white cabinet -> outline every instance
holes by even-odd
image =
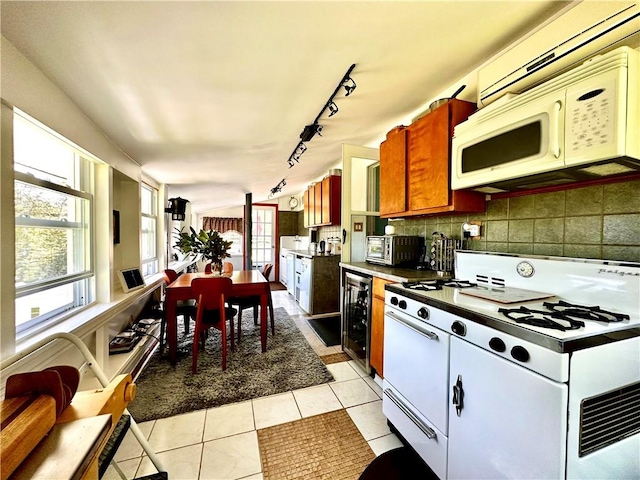
[[[296,282],[295,261],[295,255],[289,252],[286,256],[286,268],[287,282],[286,284],[288,293],[296,298],[295,291]]]
[[[311,311],[312,297],[312,274],[313,264],[311,259],[309,258],[297,256],[295,261],[296,269],[296,300],[298,301],[299,305],[305,312],[310,313]]]

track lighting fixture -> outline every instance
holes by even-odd
[[[189,203],[189,200],[183,199],[181,197],[173,198],[168,200],[170,206],[164,209],[165,213],[172,213],[172,220],[182,221],[185,220],[186,214],[186,204]]]
[[[269,198],[271,198],[277,193],[281,191],[282,189],[286,184],[286,180],[283,178],[276,186],[271,189],[270,193]]]
[[[346,92],[345,97],[350,95],[356,88],[357,86],[355,82],[352,78],[348,76],[344,81],[343,79],[342,86],[345,88]]]
[[[327,107],[330,111],[330,115],[329,113],[328,117],[331,117],[336,114],[339,110],[335,102],[331,101],[331,102],[327,104]]]
[[[316,133],[320,136],[323,126],[315,123],[310,125],[305,126],[300,136],[302,142],[307,142],[311,140]]]
[[[313,122],[304,127],[300,135],[300,140],[287,160],[287,165],[291,168],[300,161],[300,158],[307,149],[305,142],[309,142],[317,134],[321,136],[323,126],[318,123],[320,118],[326,110],[330,111],[328,117],[332,117],[340,110],[334,100],[341,87],[344,87],[346,92],[345,97],[350,95],[356,88],[356,83],[350,75],[356,65],[352,64],[340,81],[335,90],[316,117]],[[277,193],[287,184],[284,178],[277,186],[271,189],[269,197],[270,199]]]

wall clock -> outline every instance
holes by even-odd
[[[299,202],[297,198],[293,196],[292,196],[289,201],[290,208],[293,210],[294,209],[298,206]]]

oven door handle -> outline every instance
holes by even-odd
[[[438,335],[434,332],[425,329],[421,326],[414,322],[404,318],[400,317],[392,312],[388,312],[384,315],[386,315],[397,321],[401,323],[415,332],[431,340],[438,340]]]
[[[385,389],[384,393],[416,426],[418,428],[423,432],[428,439],[436,439],[437,435],[435,431],[423,423],[420,419],[416,417],[414,413],[409,410],[396,396],[390,389]]]

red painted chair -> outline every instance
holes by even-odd
[[[258,325],[258,308],[260,305],[260,296],[253,296],[251,297],[234,297],[229,300],[230,304],[238,307],[238,341],[240,341],[241,335],[241,326],[242,312],[244,309],[253,308],[254,325]],[[271,318],[271,324],[272,334],[275,335],[275,329],[273,307],[270,289],[269,288],[268,299],[268,312]],[[269,276],[273,266],[272,264],[266,264],[263,268],[263,275],[268,282]]]
[[[176,316],[182,316],[183,318],[185,334],[189,334],[189,325],[191,319],[195,319],[196,311],[196,304],[195,300],[179,300],[176,304]],[[166,269],[164,272],[166,286],[173,282],[180,276],[173,269]],[[164,342],[165,320],[163,318],[161,328],[161,340],[160,351],[163,352]]]
[[[226,370],[227,362],[227,318],[230,322],[231,347],[234,351],[234,335],[233,318],[237,312],[234,308],[226,307],[226,301],[232,292],[232,280],[227,277],[207,277],[194,279],[191,284],[192,291],[197,300],[197,307],[192,356],[192,372],[197,374],[197,360],[200,341],[209,328],[214,327],[221,331],[222,345],[222,370]]]

